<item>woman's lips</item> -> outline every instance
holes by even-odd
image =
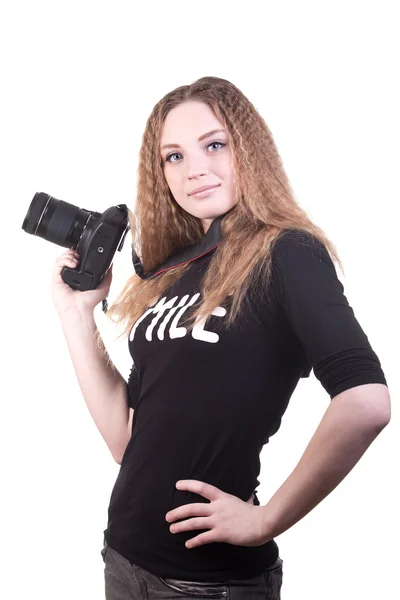
[[[191,197],[198,198],[202,198],[210,196],[214,191],[220,187],[220,184],[218,184],[218,185],[203,191],[195,194],[191,194]]]

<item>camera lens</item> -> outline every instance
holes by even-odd
[[[88,220],[92,213],[79,207],[61,200],[56,199],[48,194],[42,193],[36,193],[33,198],[23,223],[22,228],[26,232],[39,237],[63,247],[75,249]]]

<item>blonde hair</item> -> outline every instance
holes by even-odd
[[[174,251],[200,240],[205,234],[199,219],[184,211],[173,198],[164,176],[160,148],[161,130],[167,115],[174,108],[185,102],[200,101],[208,105],[227,132],[234,168],[237,205],[221,220],[222,240],[216,248],[202,282],[202,303],[185,322],[190,332],[196,319],[206,318],[230,295],[232,303],[225,325],[230,326],[237,317],[250,284],[262,276],[263,286],[267,285],[271,271],[271,251],[280,234],[286,229],[298,229],[313,235],[323,244],[332,258],[343,268],[335,246],[299,205],[296,200],[269,128],[257,110],[241,91],[227,80],[209,76],[201,78],[189,85],[180,86],[167,94],[155,105],[145,127],[139,158],[137,195],[133,214],[129,211],[132,245],[142,262],[144,272],[154,269]],[[157,299],[191,267],[191,262],[164,272],[149,280],[142,280],[135,272],[127,281],[123,289],[106,314],[114,322],[125,326],[121,335],[127,337],[134,323]]]

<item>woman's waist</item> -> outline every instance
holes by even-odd
[[[222,491],[235,496],[246,502],[259,505],[256,489],[259,483],[256,477],[246,474],[241,477],[236,473],[234,477],[226,473],[218,475],[202,470],[197,471],[193,469],[189,474],[180,468],[176,469],[170,474],[131,469],[121,468],[111,495],[109,510],[109,516],[114,519],[126,521],[130,523],[147,523],[148,527],[155,528],[159,530],[169,526],[165,519],[167,513],[181,506],[193,503],[208,503],[209,501],[206,497],[188,490],[177,490],[176,481],[186,479],[201,481],[213,485]]]

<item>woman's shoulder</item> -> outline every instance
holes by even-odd
[[[272,253],[279,260],[282,256],[288,252],[309,252],[310,250],[320,255],[322,254],[326,255],[327,252],[325,247],[316,236],[307,231],[297,228],[283,229],[274,241]]]

